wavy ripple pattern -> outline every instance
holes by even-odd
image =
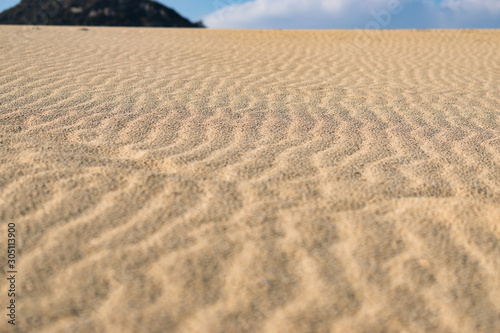
[[[15,222],[19,230],[19,324],[14,331],[27,332],[500,332],[500,60],[500,32],[492,31],[249,31],[52,27],[2,27],[0,38],[0,223]],[[4,279],[0,284],[2,296],[7,291]],[[0,238],[0,248],[6,248],[6,237]]]

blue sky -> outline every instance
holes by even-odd
[[[173,8],[181,14],[193,21],[202,19],[208,27],[214,28],[287,29],[325,29],[342,28],[346,29],[359,28],[375,29],[380,28],[394,29],[433,28],[500,28],[500,0],[158,0],[164,4]],[[11,7],[20,1],[14,0],[0,0],[0,11]]]

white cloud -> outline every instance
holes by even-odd
[[[205,17],[203,21],[208,27],[217,28],[254,28],[271,29],[275,28],[292,29],[366,28],[477,28],[500,27],[500,0],[442,0],[437,2],[433,0],[255,0],[241,4],[234,4],[234,0],[217,0],[233,4],[217,11]]]
[[[449,8],[455,10],[478,11],[487,10],[493,12],[500,13],[500,0],[443,0],[442,7]]]

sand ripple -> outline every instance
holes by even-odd
[[[0,40],[0,222],[15,222],[19,229],[19,332],[500,332],[500,57],[500,33],[495,31],[248,31],[149,29],[50,27],[2,27]],[[6,295],[6,281],[1,280],[1,293]],[[0,238],[0,248],[6,248],[6,237]]]

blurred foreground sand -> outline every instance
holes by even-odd
[[[500,31],[244,31],[54,27],[0,27],[0,210],[2,263],[6,260],[6,223],[15,222],[18,228],[19,270],[18,327],[8,328],[3,310],[0,332],[38,332],[500,332]],[[6,267],[2,264],[1,299],[6,307]]]

